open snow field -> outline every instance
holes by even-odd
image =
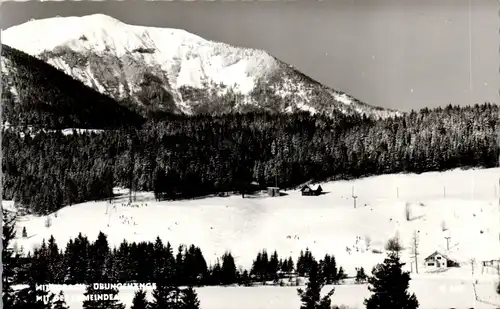
[[[286,195],[274,198],[263,195],[244,198],[240,196],[210,197],[185,201],[173,201],[155,202],[152,193],[137,193],[137,207],[123,206],[129,196],[123,195],[110,204],[106,202],[90,202],[66,207],[51,216],[51,227],[45,227],[46,217],[24,216],[18,226],[19,237],[23,226],[27,227],[28,239],[17,238],[17,245],[26,251],[53,235],[60,246],[65,246],[70,237],[75,238],[80,231],[94,241],[99,231],[106,233],[110,244],[117,246],[124,238],[130,241],[153,240],[158,236],[176,247],[180,244],[194,244],[201,248],[208,263],[212,263],[227,250],[231,251],[238,265],[249,268],[258,251],[265,248],[272,252],[276,249],[280,256],[297,258],[301,250],[308,247],[316,257],[321,258],[327,253],[334,254],[338,262],[351,276],[355,275],[354,267],[364,266],[368,273],[375,264],[383,261],[385,254],[372,253],[373,248],[383,251],[386,240],[398,233],[406,249],[402,254],[408,270],[412,269],[410,256],[412,233],[419,233],[419,275],[413,274],[411,285],[423,308],[495,308],[474,300],[471,260],[476,259],[477,294],[483,300],[500,305],[500,300],[494,293],[493,283],[498,277],[493,269],[488,269],[481,275],[480,261],[500,258],[500,225],[499,188],[500,168],[475,170],[456,170],[443,173],[427,173],[419,175],[384,175],[352,181],[329,182],[321,185],[326,194],[319,196],[301,196],[300,190],[286,191]],[[240,307],[265,308],[298,308],[299,302],[295,288],[275,287],[235,288],[209,287],[198,290],[203,309],[234,308],[233,299]],[[362,301],[369,293],[364,285],[346,285],[338,287],[332,299],[334,304],[345,304],[362,308]],[[423,265],[423,259],[438,249],[461,263],[462,267],[435,274]],[[409,205],[412,220],[406,221],[405,206]],[[133,293],[121,295],[125,303],[130,303]],[[71,309],[80,308],[78,304],[71,304]],[[354,208],[353,191],[358,207]],[[445,238],[449,236],[449,251]]]
[[[427,278],[423,276],[415,276],[410,283],[410,291],[415,293],[420,303],[420,309],[446,309],[450,308],[463,309],[470,308],[483,309],[499,307],[500,299],[494,295],[492,278],[482,277],[476,286],[476,292],[480,300],[475,300],[473,287],[470,280],[447,278]],[[288,309],[300,307],[300,301],[295,287],[259,286],[261,287],[205,287],[196,289],[202,309]],[[335,292],[331,299],[333,305],[346,305],[353,309],[364,309],[363,300],[371,295],[366,285],[345,284],[335,287]],[[70,286],[59,286],[55,285],[49,287],[53,292],[64,291],[67,303],[70,309],[81,309],[83,293],[85,289],[84,285]],[[126,307],[130,308],[134,294],[134,287],[122,287],[120,291],[119,297]],[[152,288],[148,288],[148,299],[151,300],[151,293]],[[332,286],[328,286],[324,290],[325,294]]]

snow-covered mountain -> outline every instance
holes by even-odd
[[[96,14],[82,17],[58,17],[31,21],[9,28],[2,33],[2,43],[20,50],[45,61],[102,93],[143,110],[159,110],[188,113],[207,112],[214,113],[260,109],[279,111],[307,110],[313,113],[329,113],[335,110],[350,114],[360,113],[368,116],[385,117],[399,112],[367,105],[346,94],[324,86],[262,50],[235,47],[222,43],[209,41],[183,30],[129,25],[106,15]]]

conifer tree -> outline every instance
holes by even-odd
[[[51,276],[49,266],[50,260],[49,262],[49,257],[48,248],[44,238],[40,247],[40,248],[34,250],[33,256],[30,267],[31,271],[31,280],[38,284],[46,284],[50,283]]]
[[[54,302],[53,304],[53,308],[51,309],[69,309],[69,308],[66,303],[64,294],[62,290],[61,290],[57,296],[57,298]]]
[[[297,273],[301,276],[308,275],[309,271],[312,266],[312,264],[316,263],[316,262],[311,252],[307,247],[305,251],[301,251],[300,255],[297,261],[296,268],[297,266]]]
[[[173,253],[173,249],[170,243],[168,241],[167,244],[164,250],[165,257],[164,262],[165,260],[165,269],[161,271],[162,273],[162,277],[168,276],[167,277],[172,279],[175,275],[175,268],[176,268],[174,255]]]
[[[109,277],[106,268],[107,262],[110,257],[110,251],[108,242],[107,237],[103,232],[99,232],[98,236],[95,242],[90,245],[89,248],[90,253],[89,255],[88,278],[89,282],[98,283],[102,283],[106,282]]]
[[[397,252],[391,252],[382,264],[377,265],[372,272],[373,276],[368,277],[369,291],[372,292],[371,298],[365,299],[364,303],[367,309],[399,309],[403,308],[408,309],[415,309],[419,307],[419,303],[415,295],[411,294],[407,291],[409,286],[410,276],[408,272],[403,272],[402,267],[405,263],[401,263]]]
[[[196,271],[195,272],[197,276],[197,284],[201,284],[205,283],[208,278],[208,267],[205,259],[200,248],[199,247],[195,247],[194,254],[194,262]]]
[[[74,252],[74,246],[73,239],[69,239],[68,243],[67,243],[65,248],[63,260],[64,268],[64,283],[69,284],[76,284],[77,282],[76,270]]]
[[[183,245],[178,246],[178,250],[177,254],[175,258],[175,279],[176,285],[185,285],[186,273],[185,265],[184,260],[185,262],[185,257],[183,253],[184,249]]]
[[[305,273],[305,260],[304,251],[301,250],[298,258],[296,263],[297,273],[299,276],[303,276]]]
[[[91,245],[87,237],[80,233],[74,240],[69,259],[72,266],[71,266],[73,273],[73,280],[78,283],[90,283],[88,269],[89,271],[90,249]]]
[[[366,281],[367,277],[367,276],[363,267],[359,267],[361,268],[356,268],[356,275],[355,282],[358,283],[364,283]]]
[[[199,309],[200,307],[200,302],[197,295],[196,291],[190,286],[189,287],[183,290],[182,293],[182,303],[180,307],[180,309]]]
[[[146,292],[143,290],[141,289],[135,292],[132,304],[131,309],[148,309],[149,304],[146,298]]]
[[[289,257],[286,263],[287,267],[286,265],[286,271],[284,270],[282,270],[288,273],[293,272],[295,267],[293,260],[291,257]]]
[[[233,256],[228,252],[226,252],[222,257],[222,267],[221,271],[222,281],[221,283],[224,285],[227,285],[235,283],[238,281],[238,277],[237,270]]]
[[[195,249],[194,245],[191,245],[188,249],[187,245],[184,249],[182,265],[182,272],[184,275],[184,281],[189,285],[193,285],[197,283],[197,275],[198,277],[197,271],[195,253]]]
[[[276,280],[278,278],[277,273],[279,269],[279,260],[278,255],[276,251],[274,251],[272,255],[268,264],[267,271],[268,275],[272,277],[273,280]]]
[[[321,297],[321,291],[325,284],[324,278],[321,274],[320,268],[317,262],[313,260],[310,266],[308,274],[308,281],[307,285],[306,290],[299,288],[297,291],[302,303],[300,309],[330,309],[331,305],[330,297],[334,294],[334,289],[330,290],[325,296]]]
[[[240,279],[240,283],[244,286],[250,286],[251,284],[251,279],[249,274],[247,270],[244,270],[241,275]]]
[[[166,279],[164,280],[160,280],[157,282],[152,294],[153,299],[150,305],[149,309],[176,309],[180,307],[181,303],[181,293],[180,288],[174,285],[171,279]]]
[[[2,299],[4,308],[13,308],[15,300],[15,292],[11,286],[15,284],[16,276],[15,275],[20,263],[17,254],[10,247],[11,242],[15,237],[15,225],[16,217],[4,209],[2,209],[3,218],[2,235],[2,262],[3,266],[2,277]]]
[[[335,257],[330,255],[326,254],[324,258],[320,264],[321,266],[322,271],[325,277],[326,283],[327,284],[331,284],[335,282],[337,280],[338,276],[338,271],[337,269]]]
[[[130,250],[131,246],[126,240],[123,240],[118,249],[114,257],[115,264],[120,266],[116,270],[117,281],[122,283],[128,281],[130,277],[130,273],[132,272],[131,265],[132,267]],[[152,254],[154,255],[153,260],[157,262],[156,255]],[[155,262],[154,269],[158,266]],[[153,282],[154,280],[154,274],[153,275]]]
[[[51,235],[48,242],[47,250],[48,282],[53,284],[57,284],[61,282],[62,272],[61,273],[62,263],[62,258],[60,254],[58,246],[55,240],[54,236]]]
[[[340,266],[338,271],[337,276],[334,282],[337,283],[338,283],[347,278],[347,274],[344,271],[343,267],[341,266]]]
[[[217,258],[214,265],[211,267],[210,272],[210,278],[209,283],[215,285],[221,284],[222,280],[223,282],[222,275],[222,269],[219,258]]]
[[[258,253],[256,258],[253,262],[251,270],[251,274],[254,275],[257,279],[261,281],[265,281],[268,277],[267,268],[268,270],[268,262],[269,264],[267,252],[266,250],[262,250],[262,251]]]

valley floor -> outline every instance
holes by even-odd
[[[498,278],[494,276],[476,276],[475,293],[472,278],[464,274],[456,274],[452,276],[435,275],[413,275],[410,284],[410,291],[415,293],[420,303],[420,309],[447,309],[451,308],[462,309],[470,308],[487,309],[500,307],[500,296],[494,294],[494,281]],[[300,300],[297,294],[297,287],[257,286],[255,287],[204,287],[196,289],[202,309],[287,309],[300,307]],[[363,302],[370,294],[365,284],[346,284],[335,286],[335,292],[331,299],[333,305],[346,305],[352,308],[364,309]],[[82,309],[83,293],[85,289],[84,285],[70,286],[55,286],[49,286],[53,292],[64,291],[68,306],[72,309]],[[130,287],[121,287],[119,296],[120,300],[130,309],[135,289]],[[148,288],[148,297],[151,301],[151,293],[152,288]],[[328,290],[333,286],[326,286],[324,292]]]

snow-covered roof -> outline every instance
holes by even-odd
[[[433,258],[437,255],[438,255],[442,256],[448,260],[453,260],[446,255],[440,252],[436,251],[435,250],[432,254],[425,258],[425,260],[428,260]]]
[[[313,185],[304,185],[301,190],[302,191],[307,190],[305,189],[309,189],[313,191],[316,191],[321,188],[322,191],[321,185],[311,186]]]

